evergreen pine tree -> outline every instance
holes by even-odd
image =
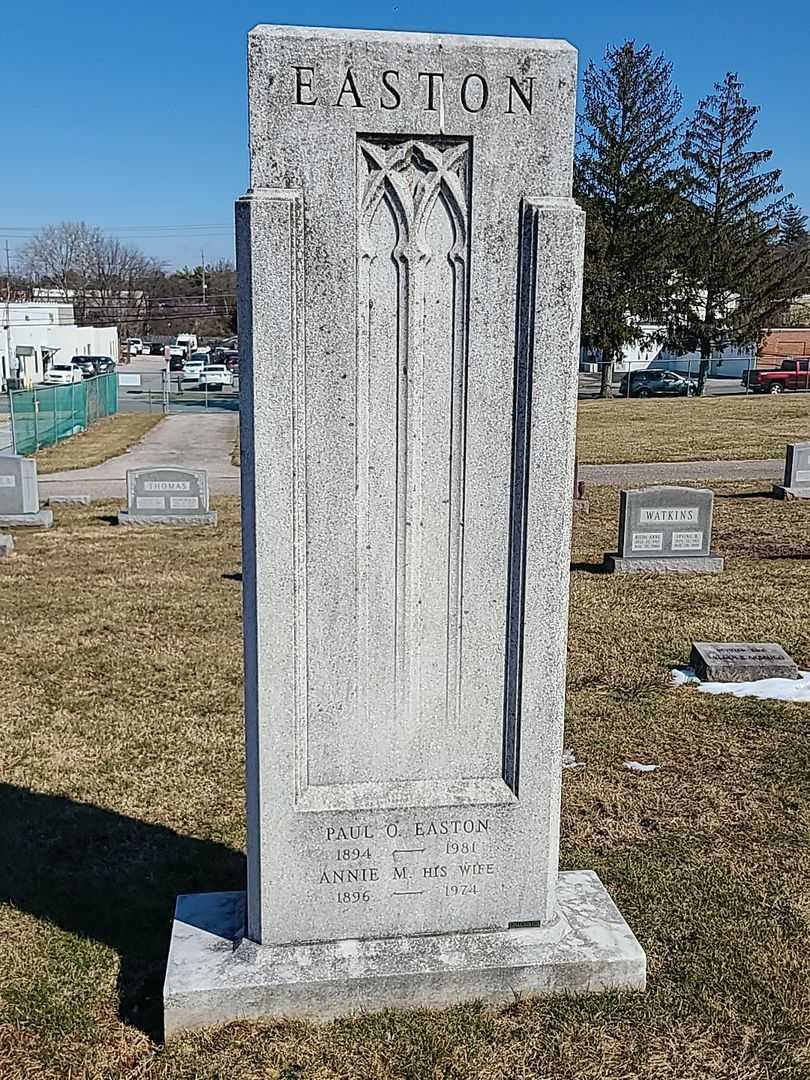
[[[781,218],[779,239],[781,244],[787,247],[801,247],[807,244],[810,239],[810,235],[806,226],[807,222],[807,216],[803,215],[795,203],[791,202],[786,206]]]
[[[771,150],[749,150],[759,110],[743,97],[741,82],[730,72],[710,96],[702,100],[686,130],[682,151],[690,176],[690,200],[683,218],[682,279],[677,293],[682,302],[681,323],[674,333],[680,348],[700,350],[698,393],[703,393],[712,350],[732,344],[754,344],[797,289],[801,256],[778,247],[780,224],[785,208],[779,170],[763,168],[773,155]]]
[[[583,340],[603,353],[601,396],[609,398],[614,365],[625,345],[645,340],[642,324],[662,324],[669,304],[673,258],[673,210],[682,182],[682,170],[676,161],[680,134],[677,121],[682,99],[671,80],[671,65],[647,45],[637,47],[633,40],[607,49],[601,68],[590,62],[584,75],[584,109],[580,119],[574,192],[586,212],[586,239],[583,308]]]

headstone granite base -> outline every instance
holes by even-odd
[[[774,498],[785,500],[796,499],[810,499],[810,486],[806,487],[786,487],[783,485],[773,485],[772,492]]]
[[[164,988],[165,1035],[244,1018],[294,1017],[321,1020],[394,1007],[446,1006],[465,1001],[512,1002],[516,995],[645,988],[646,955],[596,874],[590,870],[560,873],[557,887],[558,913],[556,920],[544,925],[517,926],[498,931],[262,946],[244,938],[245,893],[231,892],[178,896]]]
[[[4,534],[0,534],[0,557],[3,557],[11,555],[14,549],[14,541],[11,535]]]
[[[91,506],[92,499],[90,495],[76,494],[66,494],[64,495],[51,495],[47,500],[48,507],[76,508]]]
[[[19,514],[6,514],[0,515],[0,526],[11,528],[27,527],[50,528],[53,524],[53,513],[49,510],[40,510],[36,512]]]
[[[161,514],[149,515],[140,513],[135,514],[120,510],[117,521],[119,525],[139,527],[164,526],[190,526],[217,525],[217,511],[207,511],[190,514]]]
[[[722,557],[714,556],[679,557],[649,559],[627,558],[609,552],[605,557],[605,569],[611,573],[718,573],[724,570],[724,561]]]

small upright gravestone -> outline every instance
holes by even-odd
[[[14,549],[14,545],[13,536],[6,534],[0,534],[0,557],[8,556],[11,555]]]
[[[244,366],[241,413],[247,796],[247,891],[179,897],[164,988],[165,1032],[248,1016],[328,1017],[394,1006],[444,1005],[465,1000],[511,1001],[520,993],[645,986],[645,955],[596,874],[586,870],[560,873],[558,855],[583,216],[571,197],[576,80],[575,51],[564,42],[261,26],[249,35],[251,191],[237,206],[240,347]]]
[[[207,475],[206,470],[187,470],[170,467],[160,468],[149,468],[127,471],[127,487],[128,503],[126,512],[122,511],[118,516],[118,524],[133,526],[181,526],[214,525],[217,520],[217,512],[209,510],[209,501]]]
[[[53,523],[52,511],[40,509],[38,490],[36,462],[31,459],[14,455],[0,455],[0,526],[15,527],[50,527]]]
[[[618,553],[605,554],[605,566],[609,572],[644,572],[659,573],[718,572],[723,569],[723,558],[711,555],[711,538],[713,503],[713,492],[709,490],[664,486],[621,492]]]
[[[775,643],[717,642],[694,642],[689,663],[700,681],[745,682],[771,678],[800,679],[800,673],[797,665],[781,646]]]
[[[783,485],[774,485],[773,492],[775,497],[783,499],[799,498],[804,499],[810,499],[810,442],[788,444],[786,455],[784,481]]]

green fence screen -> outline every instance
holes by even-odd
[[[110,373],[65,386],[39,386],[29,390],[9,392],[14,453],[27,455],[86,429],[92,422],[117,412],[118,404],[117,374]]]

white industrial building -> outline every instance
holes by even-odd
[[[110,356],[117,361],[119,357],[118,327],[76,326],[73,307],[70,303],[47,302],[10,302],[0,305],[0,387],[6,389],[10,379],[19,387],[27,388],[43,382],[45,373],[52,364],[68,363],[75,355],[99,355]]]
[[[645,369],[663,369],[677,372],[689,376],[697,376],[700,365],[700,352],[678,354],[670,351],[661,344],[654,341],[654,336],[658,328],[643,326],[640,330],[648,336],[649,344],[626,345],[614,366],[615,375]],[[721,350],[713,350],[709,365],[708,376],[712,378],[730,378],[739,379],[746,370],[756,367],[756,345],[743,346],[730,346]],[[601,351],[589,349],[583,346],[580,351],[580,370],[593,373],[601,372]]]

